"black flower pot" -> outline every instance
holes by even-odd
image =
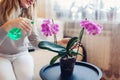
[[[63,57],[60,59],[60,63],[61,75],[61,79],[62,77],[65,78],[70,77],[73,73],[74,67],[76,60],[77,59],[73,57],[67,58],[68,57]]]

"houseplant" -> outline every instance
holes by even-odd
[[[100,33],[102,29],[102,27],[98,24],[92,22],[88,20],[82,20],[80,23],[80,25],[82,28],[78,37],[72,37],[68,42],[66,47],[60,46],[62,45],[57,44],[56,40],[57,42],[57,40],[56,36],[55,36],[59,30],[58,27],[60,26],[56,24],[54,24],[53,19],[51,24],[50,20],[44,20],[41,26],[42,26],[42,31],[46,36],[50,35],[50,37],[53,33],[54,37],[54,41],[56,42],[42,41],[40,42],[38,46],[39,48],[44,49],[58,53],[58,54],[51,59],[50,64],[50,65],[54,64],[57,59],[60,58],[60,62],[61,74],[63,77],[67,77],[72,75],[74,67],[74,65],[76,61],[76,56],[78,55],[85,56],[80,53],[79,54],[79,50],[81,43],[84,31],[85,30],[91,35],[96,35]],[[74,51],[74,47],[75,49],[77,46],[77,51]]]

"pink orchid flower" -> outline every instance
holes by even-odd
[[[45,36],[52,36],[52,34],[57,34],[59,31],[59,26],[60,25],[51,23],[49,19],[43,20],[43,23],[41,24],[42,30],[41,30]]]
[[[52,24],[51,27],[52,25],[51,29],[53,34],[57,34],[59,31],[59,25],[57,24]]]
[[[41,24],[42,30],[41,30],[45,36],[52,36],[51,26],[50,21],[51,20],[43,20],[43,23]]]
[[[83,20],[80,22],[80,26],[81,26],[91,35],[96,35],[100,33],[101,33],[102,27],[101,25],[94,23],[88,20]]]

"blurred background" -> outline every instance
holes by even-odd
[[[86,18],[94,20],[103,21],[115,21],[120,22],[120,4],[119,0],[68,0],[70,1],[66,0],[38,0],[38,10],[39,8],[38,16],[40,17],[55,18],[55,19],[70,20],[74,21],[78,20],[78,21],[82,19]]]

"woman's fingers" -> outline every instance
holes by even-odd
[[[20,18],[19,21],[19,26],[24,32],[28,34],[32,31],[32,27],[29,19],[29,22],[28,19],[24,18]]]
[[[24,33],[28,32],[26,30],[26,29],[22,23],[19,23],[18,27],[21,28]]]
[[[26,30],[28,32],[32,30],[32,28],[31,24],[23,20],[22,23],[24,26],[23,26]]]

